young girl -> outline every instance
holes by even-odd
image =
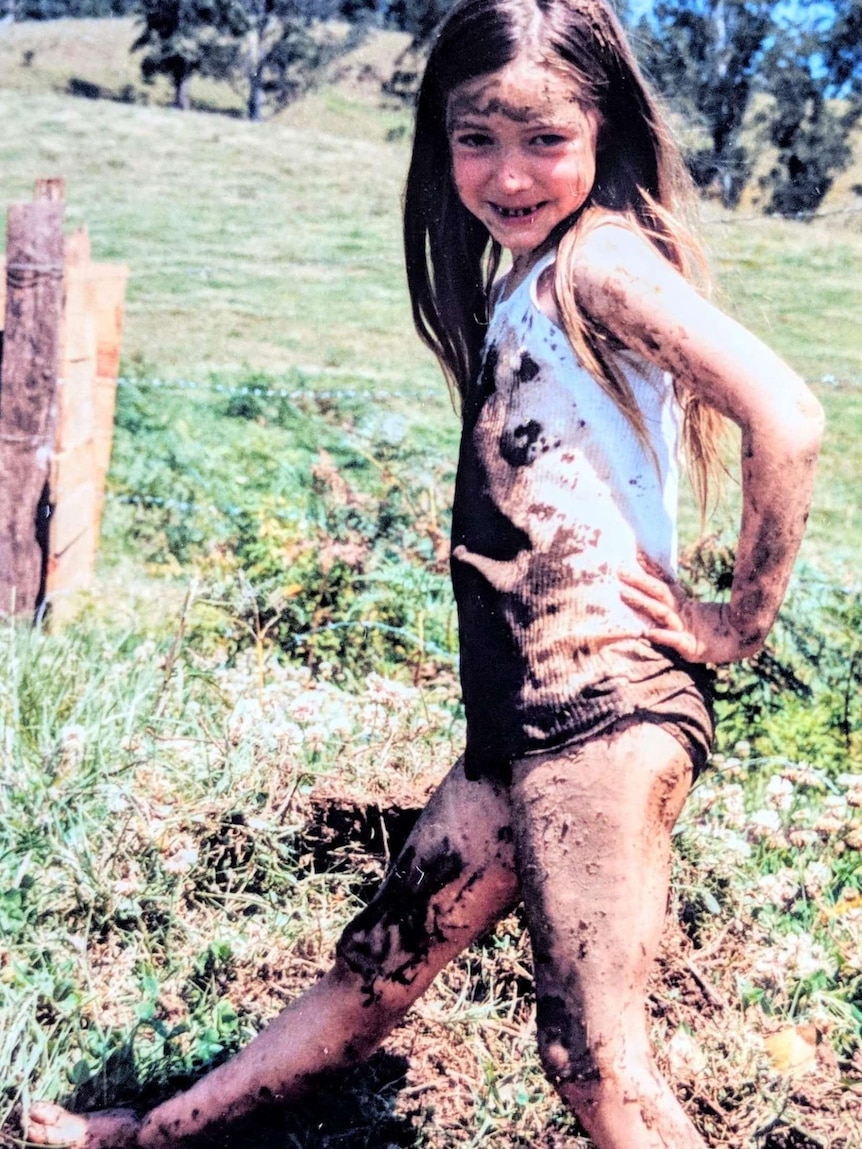
[[[461,396],[464,428],[454,507],[452,570],[460,621],[462,676],[468,728],[466,750],[427,807],[375,900],[345,929],[329,972],[233,1059],[140,1120],[126,1110],[77,1118],[53,1106],[32,1107],[27,1135],[40,1144],[169,1146],[209,1133],[263,1102],[296,1099],[323,1069],[349,1065],[373,1050],[447,962],[523,897],[533,947],[539,1049],[547,1075],[600,1149],[693,1149],[704,1144],[651,1061],[645,1012],[646,983],[666,912],[670,831],[710,745],[711,725],[702,665],[743,658],[759,649],[779,609],[806,520],[822,420],[819,406],[799,379],[755,338],[704,300],[688,279],[694,249],[676,216],[686,184],[680,162],[613,14],[598,0],[460,0],[449,14],[431,51],[421,90],[405,205],[407,268],[416,324]],[[743,509],[730,602],[704,603],[688,599],[674,578],[678,445],[682,438],[702,496],[714,457],[718,416],[727,416],[741,428]],[[503,250],[512,266],[496,277]]]

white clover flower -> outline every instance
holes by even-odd
[[[742,828],[746,820],[744,806],[745,791],[741,785],[734,783],[722,787],[720,799],[724,806],[725,820],[728,825],[737,828]]]
[[[834,960],[828,957],[820,943],[815,943],[809,934],[803,933],[783,937],[778,944],[763,951],[751,969],[752,979],[760,985],[782,987],[789,978],[803,980],[819,972],[832,976],[836,968]]]
[[[835,794],[826,796],[823,800],[823,805],[825,809],[833,813],[846,813],[848,802],[845,796]]]
[[[822,834],[838,834],[849,825],[848,819],[839,815],[834,813],[826,812],[814,822],[813,828]]]
[[[749,835],[753,838],[767,840],[772,843],[779,839],[782,823],[778,811],[764,808],[756,811],[749,815],[747,822]]]
[[[832,880],[833,874],[831,867],[825,863],[817,861],[812,861],[805,868],[802,879],[807,897],[816,898]]]
[[[163,867],[168,873],[177,874],[187,873],[197,862],[199,855],[198,849],[191,845],[180,845],[172,851],[170,855],[163,859]]]
[[[767,799],[776,810],[783,811],[789,810],[793,803],[795,792],[795,787],[791,781],[779,775],[774,775],[769,781],[766,789]]]
[[[813,770],[809,764],[803,764],[787,766],[782,769],[781,776],[791,782],[800,785],[823,790],[824,786],[824,781]]]
[[[366,678],[366,693],[369,700],[380,703],[389,708],[397,711],[405,709],[415,703],[420,696],[419,690],[412,686],[390,679],[385,678],[377,673],[370,673]]]
[[[755,889],[767,902],[781,909],[787,908],[796,898],[800,890],[799,878],[788,866],[773,874],[762,875],[756,885]]]
[[[819,843],[820,837],[816,830],[810,828],[794,827],[787,831],[787,839],[790,844],[798,849],[803,849]]]
[[[711,838],[720,841],[726,850],[742,859],[750,858],[752,851],[749,842],[742,836],[731,829],[723,827],[714,827],[709,830]]]

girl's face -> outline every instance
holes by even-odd
[[[598,117],[594,110],[581,104],[572,79],[522,54],[499,72],[482,76],[455,89],[448,102],[447,123],[455,187],[464,206],[486,226],[492,237],[511,252],[516,270],[529,265],[530,259],[555,227],[583,205],[594,184]]]

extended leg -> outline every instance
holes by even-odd
[[[460,763],[454,767],[423,812],[395,865],[372,903],[346,929],[338,945],[334,966],[324,977],[274,1019],[243,1051],[199,1080],[192,1088],[161,1105],[145,1117],[135,1139],[123,1143],[156,1149],[179,1144],[245,1115],[263,1102],[296,1100],[321,1071],[347,1066],[368,1055],[402,1017],[443,966],[501,916],[518,899],[507,790],[490,782],[467,782]],[[27,1136],[41,1145],[73,1142],[88,1149],[114,1149],[118,1116],[72,1117],[55,1106],[34,1107]]]
[[[540,1052],[547,1075],[578,1116],[599,1149],[703,1149],[703,1143],[651,1061],[645,1009],[647,977],[656,952],[666,910],[671,829],[687,793],[691,775],[688,756],[672,736],[657,726],[631,723],[577,751],[522,761],[516,767],[511,799],[517,859],[534,953]]]

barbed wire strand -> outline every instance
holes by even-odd
[[[397,399],[410,400],[439,397],[447,402],[445,389],[431,387],[406,390],[386,388],[354,388],[322,389],[311,387],[276,387],[247,384],[234,385],[202,382],[185,379],[138,378],[121,376],[118,380],[118,387],[179,393],[193,392],[230,397],[276,398],[296,401],[307,400],[331,401],[344,400],[374,400]],[[837,375],[827,372],[815,379],[808,378],[807,382],[835,387],[848,386],[853,387],[862,386],[862,375]],[[366,377],[375,378],[372,372]],[[344,372],[350,377],[354,372]],[[354,373],[362,378],[364,374]]]

